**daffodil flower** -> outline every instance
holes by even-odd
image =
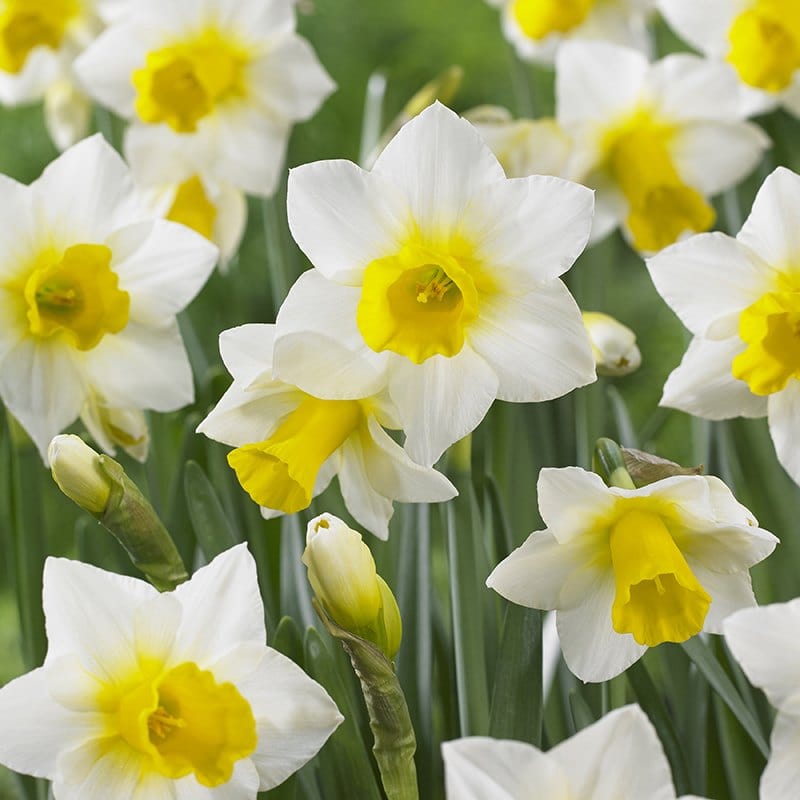
[[[0,197],[5,221],[0,244],[0,397],[35,441],[44,459],[50,440],[82,414],[89,428],[106,430],[99,418],[102,410],[145,409],[172,411],[193,401],[192,373],[175,317],[201,289],[217,259],[217,249],[194,232],[170,222],[154,219],[141,203],[125,163],[99,135],[75,145],[54,162],[28,187],[6,178],[0,179]],[[120,430],[141,440],[141,426],[131,419]],[[134,446],[136,442],[122,436],[115,443]],[[98,438],[98,444],[108,448],[109,435]]]
[[[44,568],[44,599],[49,649],[43,666],[7,684],[0,692],[0,714],[9,722],[0,733],[0,761],[14,770],[52,780],[56,800],[126,800],[130,798],[237,798],[255,800],[257,792],[273,788],[313,757],[343,718],[326,692],[288,659],[266,645],[263,609],[254,562],[243,544],[224,553],[172,592],[161,594],[145,582],[113,574],[79,562],[49,557]]]
[[[221,333],[219,351],[235,381],[214,409],[198,427],[199,432],[236,448],[227,457],[245,491],[261,506],[264,517],[306,509],[313,497],[324,491],[336,474],[345,504],[355,519],[379,538],[386,539],[394,502],[436,502],[450,499],[458,492],[442,474],[414,463],[383,428],[399,428],[396,412],[383,393],[356,399],[322,400],[274,378],[271,357],[276,326],[248,324]]]
[[[655,729],[639,706],[631,705],[613,711],[545,753],[527,743],[474,736],[442,744],[447,800],[516,800],[569,798],[576,800],[675,800],[676,795],[667,760]],[[692,796],[683,796],[680,800],[702,800]]]
[[[778,540],[760,527],[749,511],[737,502],[727,487],[717,477],[681,476],[663,479],[638,489],[607,487],[598,475],[574,467],[541,470],[538,483],[539,511],[548,528],[534,533],[494,569],[486,584],[507,599],[524,606],[557,611],[557,626],[566,664],[582,681],[605,681],[621,673],[641,657],[647,648],[666,642],[684,642],[701,631],[720,633],[722,620],[734,611],[755,604],[748,569],[770,555]]]
[[[581,314],[590,337],[598,374],[608,376],[624,376],[637,370],[641,364],[641,354],[636,343],[636,333],[610,315],[600,312],[585,311]]]
[[[646,53],[651,49],[647,21],[653,10],[654,0],[487,0],[492,5],[501,8],[503,33],[521,58],[551,64],[561,43],[570,39],[609,41],[637,48]]]
[[[726,643],[753,685],[764,690],[769,700],[778,710],[771,736],[771,751],[767,765],[761,777],[759,796],[762,800],[780,800],[800,796],[800,763],[797,758],[797,744],[800,739],[800,650],[797,633],[800,628],[800,600],[743,610],[732,615],[723,623]]]
[[[371,396],[387,385],[407,437],[405,447],[414,460],[431,466],[449,445],[476,428],[495,398],[523,403],[556,398],[595,379],[589,341],[575,302],[559,278],[584,249],[591,225],[592,195],[585,187],[549,176],[507,180],[501,166],[473,127],[437,102],[404,126],[368,172],[347,161],[318,162],[293,169],[289,178],[288,215],[293,236],[317,269],[302,274],[279,311],[275,344],[275,376],[319,397],[343,400]]]
[[[658,0],[659,9],[669,24],[689,44],[708,57],[727,62],[741,81],[743,107],[750,113],[763,113],[780,105],[800,117],[800,6],[793,0],[714,0],[710,2],[696,2],[692,0]]]
[[[75,63],[76,72],[93,97],[133,123],[126,134],[126,150],[138,148],[141,139],[156,142],[171,150],[179,146],[201,163],[209,157],[217,168],[219,177],[249,194],[272,195],[279,177],[292,124],[311,117],[335,87],[307,41],[295,34],[295,9],[292,0],[241,0],[235,3],[213,0],[166,5],[160,0],[138,0],[135,11],[112,16],[109,27]]]
[[[658,291],[695,336],[679,367],[669,376],[660,404],[710,419],[768,416],[770,431],[779,461],[796,483],[800,484],[800,449],[796,446],[800,425],[800,273],[795,265],[800,257],[800,239],[795,218],[800,205],[800,177],[781,166],[770,175],[759,190],[749,216],[736,238],[719,233],[697,236],[674,246],[648,261],[648,268]]]
[[[733,186],[756,167],[769,141],[759,128],[743,119],[735,77],[724,65],[687,54],[672,54],[651,65],[639,51],[600,42],[568,42],[560,49],[556,64],[557,120],[574,142],[570,177],[596,189],[597,203],[593,240],[597,240],[619,226],[637,250],[651,254],[673,243],[684,234],[708,230],[715,223],[715,213],[707,198]]]

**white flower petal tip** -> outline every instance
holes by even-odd
[[[669,765],[654,727],[639,706],[631,705],[613,711],[545,753],[526,743],[482,737],[471,737],[444,743],[442,747],[447,800],[526,800],[530,797],[583,797],[592,792],[599,797],[638,800],[645,797],[655,800],[675,800],[675,792]]]
[[[555,177],[534,176],[510,180],[474,127],[437,101],[404,126],[379,156],[371,173],[343,161],[320,162],[293,169],[289,179],[289,216],[292,235],[317,268],[299,277],[277,317],[274,375],[314,396],[340,400],[366,397],[387,387],[407,436],[406,450],[417,462],[430,467],[450,445],[476,428],[495,398],[521,403],[556,398],[595,379],[591,349],[575,302],[559,278],[573,264],[587,244],[591,229],[593,193],[584,187]]]
[[[672,54],[650,65],[638,51],[605,42],[573,41],[561,47],[557,61],[557,121],[573,144],[570,160],[570,176],[597,190],[597,221],[595,241],[618,225],[633,247],[643,254],[653,254],[691,234],[712,229],[717,216],[708,198],[736,185],[757,166],[770,140],[754,125],[747,122],[739,106],[735,76],[723,65],[686,54]]]
[[[773,552],[778,540],[770,533],[758,527],[755,520],[719,479],[702,476],[680,476],[660,480],[638,489],[607,487],[598,476],[578,468],[542,469],[538,486],[540,513],[548,529],[534,533],[494,569],[486,584],[512,602],[529,607],[556,611],[558,632],[567,666],[583,681],[605,681],[623,672],[650,647],[666,641],[682,642],[701,631],[720,632],[723,619],[734,611],[755,604],[747,570]],[[646,533],[647,554],[635,549]],[[673,601],[681,614],[672,615]]]
[[[142,410],[172,411],[192,401],[194,392],[190,366],[175,318],[201,289],[218,258],[218,249],[194,232],[153,218],[135,189],[127,165],[99,133],[72,146],[48,166],[29,188],[4,179],[0,183],[0,201],[7,210],[8,226],[0,241],[0,398],[31,435],[44,457],[49,440],[81,416],[100,446],[110,453],[120,445],[138,459],[147,453],[147,432]]]
[[[456,495],[456,488],[441,474],[412,460],[404,449],[389,436],[382,426],[396,427],[397,413],[384,392],[352,399],[325,399],[308,395],[295,386],[275,378],[271,361],[276,329],[274,325],[246,325],[220,334],[220,354],[235,380],[213,411],[200,424],[197,431],[236,448],[227,458],[242,486],[269,518],[281,513],[293,513],[308,506],[312,498],[323,492],[337,474],[346,508],[361,525],[383,540],[388,537],[394,502],[441,502]]]
[[[76,62],[75,69],[81,81],[93,98],[133,122],[126,134],[126,151],[136,151],[136,166],[152,176],[171,151],[179,153],[169,172],[191,163],[203,166],[203,176],[253,195],[271,196],[280,180],[289,136],[294,122],[310,119],[336,87],[307,41],[296,34],[294,2],[264,3],[259,0],[242,0],[233,6],[226,0],[210,0],[201,4],[183,5],[167,16],[157,3],[142,3],[135,15],[111,14],[108,27]],[[211,72],[204,68],[210,58],[218,67]],[[189,78],[181,82],[176,75],[188,69]],[[145,151],[152,153],[152,165],[142,164],[148,157]]]
[[[54,780],[63,796],[93,796],[99,779],[104,798],[119,800],[158,789],[158,796],[226,795],[255,798],[257,790],[272,788],[314,756],[343,718],[326,692],[288,659],[266,646],[262,604],[254,561],[243,544],[221,554],[173,592],[160,594],[149,584],[66,559],[47,559],[44,577],[44,603],[49,647],[44,666],[0,688],[0,712],[18,721],[0,734],[0,761],[15,770]],[[179,781],[171,777],[178,770],[183,776]]]

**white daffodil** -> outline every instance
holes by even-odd
[[[447,800],[516,800],[569,798],[576,800],[675,800],[676,796],[668,762],[655,729],[639,706],[631,705],[613,711],[545,753],[526,743],[482,737],[471,737],[444,743],[442,747]],[[681,800],[694,800],[689,795]]]
[[[5,177],[0,178],[0,204],[5,219],[0,244],[0,397],[29,433],[45,458],[49,441],[82,414],[91,430],[103,408],[113,416],[131,409],[175,410],[193,400],[193,379],[175,316],[201,289],[216,261],[217,249],[194,232],[172,222],[153,220],[141,205],[125,163],[99,135],[77,144],[52,163],[34,183],[27,187]],[[117,444],[137,446],[125,437],[142,431],[136,421],[123,423]],[[108,448],[108,436],[97,441]]]
[[[633,47],[647,53],[651,48],[647,23],[654,6],[654,0],[488,0],[489,4],[501,8],[503,33],[522,59],[552,63],[559,47],[566,40],[572,39],[609,41]]]
[[[143,146],[182,148],[191,162],[213,164],[218,178],[250,194],[269,195],[274,191],[281,169],[292,124],[311,117],[335,87],[307,41],[295,34],[295,9],[292,0],[240,0],[234,4],[225,0],[203,0],[165,5],[161,0],[138,0],[135,10],[113,18],[108,28],[76,62],[75,70],[93,97],[133,123],[126,134],[126,151],[131,152]]]
[[[657,290],[695,336],[680,366],[672,372],[665,386],[661,404],[709,419],[768,416],[770,431],[779,461],[796,483],[800,484],[800,448],[796,447],[800,424],[800,274],[795,266],[800,258],[800,237],[796,220],[800,204],[800,176],[780,167],[767,178],[758,193],[750,215],[736,238],[717,233],[692,237],[649,260],[648,267]]]
[[[797,757],[797,746],[800,739],[800,641],[797,634],[800,629],[800,598],[790,602],[743,610],[729,617],[724,624],[724,632],[727,644],[751,682],[765,691],[770,701],[778,710],[771,736],[771,753],[766,767],[761,777],[759,796],[761,800],[783,800],[800,796],[800,762]]]
[[[221,269],[225,268],[237,251],[246,227],[247,215],[246,197],[242,191],[220,176],[219,166],[212,153],[207,153],[203,159],[196,148],[187,147],[177,138],[165,140],[157,129],[143,131],[141,135],[127,140],[125,154],[137,186],[156,215],[187,226],[204,236],[219,247]]]
[[[585,325],[589,334],[598,374],[609,376],[624,376],[637,370],[641,364],[641,354],[636,343],[636,335],[632,330],[611,316],[605,313],[584,311],[582,314]]]
[[[694,0],[657,0],[660,11],[676,32],[692,46],[710,58],[726,61],[735,71],[741,83],[743,107],[750,113],[762,113],[780,105],[800,117],[800,6],[793,0],[717,0],[701,2]]]
[[[594,380],[594,366],[587,335],[574,299],[559,279],[583,250],[591,228],[592,194],[585,187],[549,176],[507,180],[501,166],[473,127],[437,102],[403,127],[368,172],[347,161],[323,161],[299,167],[289,174],[288,219],[294,237],[316,268],[300,277],[278,313],[275,347],[275,376],[321,398],[354,399],[374,395],[387,384],[407,436],[406,449],[420,463],[432,465],[448,446],[476,428],[495,398],[519,402],[553,399]]]
[[[11,106],[45,100],[45,121],[51,137],[58,148],[64,150],[85,136],[89,128],[91,103],[73,77],[72,66],[75,59],[94,39],[102,29],[100,9],[104,0],[0,0],[0,102]]]
[[[271,357],[276,326],[249,324],[223,332],[220,337],[220,351],[225,364],[235,381],[197,430],[215,440],[236,447],[227,457],[245,491],[261,506],[264,517],[304,510],[337,474],[345,505],[355,519],[379,538],[386,539],[394,502],[436,502],[450,499],[457,493],[450,481],[435,470],[417,465],[383,428],[400,428],[395,411],[383,393],[356,399],[323,401],[273,377]]]
[[[651,65],[640,52],[600,42],[569,42],[560,49],[556,64],[557,119],[565,132],[573,138],[573,159],[570,177],[598,190],[593,241],[602,237],[619,225],[636,250],[656,253],[686,233],[708,230],[715,222],[715,213],[707,198],[735,185],[757,165],[769,141],[758,127],[743,120],[735,76],[724,65],[687,54],[672,54]]]
[[[606,486],[598,475],[574,467],[541,470],[538,483],[539,510],[548,529],[534,533],[494,569],[486,584],[507,599],[524,606],[557,611],[557,625],[565,660],[574,674],[584,681],[605,681],[621,673],[641,657],[647,648],[666,642],[683,642],[701,631],[721,633],[721,621],[733,611],[755,604],[748,569],[769,555],[778,541],[772,534],[759,528],[751,513],[737,502],[727,487],[718,478],[699,476],[670,477],[635,490]]]
[[[536,120],[526,119],[514,119],[505,108],[491,106],[480,106],[463,114],[476,128],[497,158],[509,178],[527,177],[534,174],[560,176],[566,175],[571,148],[571,141],[554,119],[546,118]]]
[[[161,594],[147,583],[64,559],[48,558],[44,569],[44,603],[49,649],[43,666],[13,681],[0,690],[0,715],[11,722],[0,730],[0,762],[17,771],[52,780],[55,800],[115,800],[169,798],[176,800],[255,800],[257,793],[275,787],[315,755],[343,718],[326,692],[290,660],[267,646],[262,603],[254,563],[244,544],[225,552],[172,592]]]

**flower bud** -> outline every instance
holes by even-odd
[[[623,376],[634,372],[641,365],[641,355],[636,343],[636,336],[632,330],[609,315],[599,312],[583,312],[583,321],[589,335],[598,373],[607,376]]]
[[[48,458],[54,480],[65,495],[86,510],[94,514],[100,514],[104,512],[109,502],[111,487],[109,479],[100,467],[98,454],[82,441],[80,437],[71,434],[55,436],[48,447]]]
[[[402,633],[400,616],[396,601],[390,589],[377,574],[374,560],[361,535],[335,516],[325,513],[310,521],[307,530],[307,544],[301,560],[307,567],[309,580],[317,598],[330,618],[340,627],[374,643],[391,659],[399,648]]]

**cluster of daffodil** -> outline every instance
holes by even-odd
[[[267,519],[306,512],[337,476],[343,506],[360,527],[387,541],[396,503],[459,503],[460,539],[452,504],[446,510],[456,710],[425,709],[426,717],[457,716],[459,737],[428,734],[448,800],[691,800],[680,743],[641,659],[650,648],[679,643],[768,759],[761,778],[761,800],[800,798],[800,646],[800,600],[758,607],[750,573],[779,543],[721,480],[600,439],[592,470],[549,465],[529,477],[544,526],[515,548],[497,532],[504,520],[491,479],[470,481],[464,452],[436,468],[451,446],[468,441],[496,402],[541,404],[637,370],[643,360],[633,331],[603,311],[580,309],[564,279],[583,253],[616,230],[644,258],[656,290],[695,338],[663,388],[662,405],[710,420],[766,416],[778,461],[800,487],[800,176],[781,165],[766,176],[738,235],[718,232],[714,196],[734,189],[761,164],[771,140],[749,117],[780,107],[800,116],[800,10],[787,0],[490,0],[517,55],[554,68],[554,117],[518,120],[499,106],[478,106],[460,116],[424,92],[415,97],[396,132],[368,150],[369,169],[343,159],[307,163],[288,172],[288,230],[311,265],[292,285],[273,322],[239,324],[219,334],[219,353],[233,381],[211,410],[190,418],[192,429],[225,446],[234,478]],[[62,152],[30,186],[0,175],[0,400],[29,435],[62,491],[110,531],[148,582],[51,555],[44,565],[43,600],[48,649],[43,664],[0,688],[0,763],[50,782],[55,800],[250,800],[279,786],[334,738],[346,781],[364,772],[364,800],[439,798],[439,787],[418,786],[414,721],[397,666],[404,631],[399,602],[360,533],[331,513],[308,512],[302,559],[289,520],[268,575],[242,543],[197,541],[183,548],[113,454],[146,461],[150,442],[146,413],[176,411],[194,402],[194,377],[177,319],[220,264],[233,258],[246,227],[246,194],[269,198],[280,184],[291,126],[314,115],[335,86],[295,26],[295,0],[0,0],[0,102],[45,101],[47,126]],[[354,703],[353,676],[330,684],[288,657],[313,665],[314,642],[283,621],[282,652],[267,646],[265,596],[296,592],[303,619],[339,641],[352,665],[367,713]],[[575,702],[571,730],[541,749],[543,695],[561,656],[573,680],[604,684],[599,720]],[[484,623],[499,615],[499,596],[509,601],[500,658],[537,667],[531,676],[495,667],[496,715],[475,721],[466,698],[487,693]],[[538,730],[524,742],[502,718],[502,686],[515,679],[539,697]],[[88,137],[92,100],[128,121],[120,156],[99,134]],[[650,21],[657,12],[704,56],[676,52],[656,60]],[[191,507],[194,526],[228,524],[211,486],[210,502]],[[777,710],[769,754],[762,740],[768,713],[753,697],[735,663]],[[608,683],[630,669],[633,694],[609,709]],[[724,634],[735,684],[705,641],[710,634]],[[403,560],[406,609],[415,566],[428,582],[430,562]],[[378,773],[356,753],[368,721]],[[286,553],[305,564],[310,591],[295,584]],[[79,420],[105,456],[64,431]],[[548,643],[540,612],[550,612],[558,644]],[[455,71],[432,90],[452,93]],[[436,704],[430,685],[414,702]],[[493,513],[475,513],[481,491]]]

